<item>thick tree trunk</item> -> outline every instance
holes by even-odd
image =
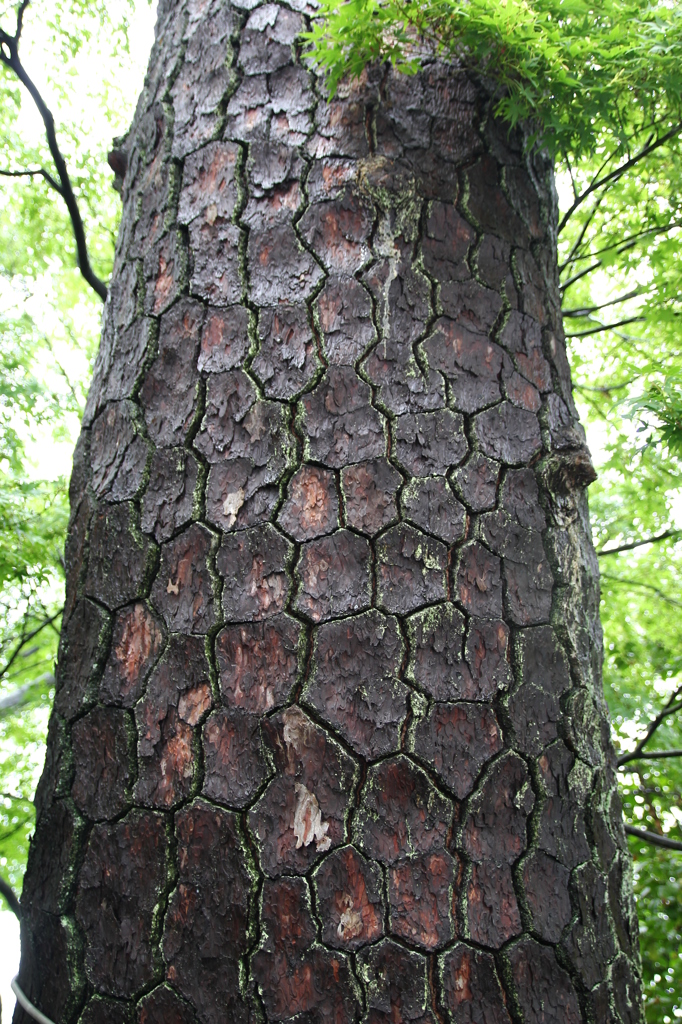
[[[574,408],[559,311],[552,169],[493,120],[483,87],[435,63],[414,79],[380,71],[330,104],[292,49],[305,17],[285,5],[168,0],[162,2],[149,76],[128,140],[121,230],[97,367],[75,460],[67,557],[68,580],[56,699],[22,904],[25,916],[20,984],[54,1021],[231,1024],[254,1021],[494,1024],[640,1023],[637,930],[601,680],[598,574],[584,494],[593,475]]]

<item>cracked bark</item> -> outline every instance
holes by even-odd
[[[634,1024],[642,1018],[636,921],[601,676],[597,562],[590,540],[585,490],[592,474],[573,400],[559,307],[555,195],[550,164],[492,118],[483,86],[434,62],[414,79],[379,68],[327,105],[320,82],[298,61],[294,42],[309,13],[300,5],[164,0],[143,95],[127,139],[122,221],[96,368],[74,464],[65,610],[54,710],[24,891],[20,985],[57,1022],[224,1024],[269,1021],[453,1024]]]

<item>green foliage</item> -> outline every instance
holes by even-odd
[[[321,15],[308,37],[316,61],[328,71],[332,92],[346,74],[357,75],[372,60],[388,59],[408,73],[418,68],[421,39],[500,83],[499,111],[512,122],[527,117],[556,154],[562,210],[572,211],[559,237],[565,316],[577,397],[600,475],[590,494],[595,544],[603,553],[602,617],[605,631],[605,685],[617,748],[626,757],[682,683],[682,542],[674,531],[682,527],[682,347],[678,325],[682,314],[682,180],[677,129],[682,117],[682,8],[679,4],[605,0],[595,7],[580,0],[351,0],[345,3],[322,0]],[[42,179],[0,180],[4,199],[0,219],[0,696],[38,678],[19,707],[0,713],[0,871],[19,887],[32,820],[30,798],[40,771],[63,589],[61,555],[67,510],[64,473],[46,474],[36,455],[36,437],[67,452],[74,439],[97,334],[99,304],[74,271],[74,244],[64,208]],[[95,270],[107,278],[118,210],[103,157],[111,137],[125,129],[141,79],[122,98],[117,87],[130,73],[127,26],[134,0],[48,0],[25,21],[25,66],[40,69],[83,214]],[[649,1024],[668,1024],[682,1013],[682,915],[680,855],[632,839]],[[622,767],[621,789],[627,822],[682,840],[682,759],[632,761]],[[50,167],[41,129],[29,118],[26,99],[8,74],[0,73],[0,169]],[[645,749],[682,749],[682,719],[678,712],[665,718]],[[0,25],[13,31],[13,7],[0,1]],[[85,81],[91,90],[88,104],[80,101]]]
[[[668,448],[673,455],[682,456],[682,376],[673,375],[659,380],[655,380],[650,383],[642,398],[634,400],[631,405],[633,415],[638,413],[642,416],[639,431],[651,433],[649,421],[643,417],[646,412],[652,414],[654,423],[659,429],[660,442]]]
[[[665,144],[593,194],[577,208],[560,237],[560,258],[564,288],[564,313],[576,394],[600,475],[589,491],[595,543],[602,553],[602,619],[605,636],[604,685],[620,756],[632,750],[682,682],[682,531],[682,484],[682,452],[678,440],[682,346],[680,342],[680,261],[678,256],[680,163],[677,145]],[[649,1024],[668,1024],[682,1013],[682,904],[678,898],[681,854],[631,839]],[[620,779],[626,822],[682,841],[682,758],[633,761],[624,766]],[[604,173],[603,154],[559,166],[562,207],[567,208]],[[682,720],[678,712],[666,718],[644,749],[649,751],[682,749]],[[662,535],[664,539],[648,544],[642,542]]]
[[[0,698],[21,692],[20,702],[0,711],[0,873],[20,891],[34,817],[32,799],[42,765],[63,599],[63,551],[68,512],[67,477],[99,332],[100,301],[83,282],[77,270],[72,229],[64,204],[42,177],[1,177],[0,240]],[[84,221],[94,268],[104,279],[110,274],[120,201],[110,186],[112,176],[105,159],[112,137],[126,129],[142,79],[129,54],[128,31],[135,0],[48,0],[27,7],[20,51],[22,60],[55,116],[59,144],[66,159]],[[7,69],[0,66],[0,170],[44,169],[54,174],[42,124],[29,97]],[[16,27],[16,4],[0,1],[0,26],[12,35]]]
[[[595,153],[605,130],[616,139],[627,139],[635,125],[642,129],[651,125],[679,124],[682,107],[682,11],[678,4],[632,0],[600,0],[599,5],[583,0],[345,0],[321,0],[320,15],[307,37],[314,61],[327,71],[332,93],[345,76],[359,76],[367,65],[378,60],[391,60],[401,71],[414,72],[420,64],[425,44],[440,54],[493,79],[501,88],[498,112],[513,123],[529,118],[557,153],[566,152],[579,156]]]

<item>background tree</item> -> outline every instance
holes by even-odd
[[[618,546],[622,543],[667,532],[670,509],[670,496],[676,485],[675,468],[668,460],[660,459],[653,471],[648,461],[651,457],[651,451],[644,453],[633,451],[630,458],[628,446],[614,445],[614,454],[611,460],[611,472],[606,484],[612,494],[619,492],[628,495],[632,504],[636,503],[636,511],[641,529],[639,536],[628,535],[627,527],[637,519],[626,509],[620,519],[610,511],[604,518],[605,526],[604,539],[615,541]],[[622,722],[616,722],[621,728],[626,745],[632,732],[627,727],[633,716],[633,709],[641,714],[647,714],[646,704],[641,711],[641,695],[650,692],[664,691],[674,685],[676,674],[675,648],[677,641],[674,614],[667,621],[659,615],[653,615],[654,625],[661,627],[657,633],[654,629],[654,642],[643,643],[637,629],[632,630],[629,636],[624,637],[620,652],[607,667],[607,679],[612,679],[621,692],[614,694],[614,701],[619,700],[621,704],[613,704],[621,715],[625,712]],[[648,824],[655,829],[657,818],[659,828],[668,832],[672,820],[668,809],[674,807],[675,790],[679,785],[673,774],[672,780],[669,776],[659,776],[654,787],[634,777],[634,786],[641,791],[634,794],[637,800],[646,800]],[[661,959],[661,951],[666,946],[656,938],[657,930],[666,925],[658,914],[652,914],[647,937],[651,936],[651,945],[645,952],[651,951],[651,965],[649,975],[655,1000],[654,1011],[659,1007],[662,1014],[671,1013],[674,996],[665,990],[671,987],[664,977],[656,982],[656,975],[662,972],[656,970],[655,958]],[[655,580],[659,594],[654,596],[661,602],[675,594],[676,576],[673,549],[668,552],[670,577],[661,579],[660,558],[657,565],[652,559],[654,572],[646,560],[647,554],[644,548],[645,560],[638,556],[634,563],[636,578],[639,582],[653,586],[651,579]],[[595,338],[591,337],[591,349],[585,350],[585,342],[575,341],[576,348],[580,344],[583,364],[584,379],[588,387],[602,386],[602,382],[595,379],[595,371],[600,369],[599,362],[611,341],[609,331],[595,337],[598,344],[594,344]],[[626,381],[631,393],[637,393],[638,382],[658,372],[666,356],[666,349],[664,344],[656,352],[655,360],[649,359],[648,363],[643,359],[641,345],[637,353],[637,360],[632,361],[633,371]],[[583,293],[576,303],[578,313],[582,310],[590,317],[599,312],[590,308],[609,296],[608,287],[610,282],[602,277],[596,284],[589,284],[595,278],[587,276],[571,285],[573,290],[589,287],[600,294],[594,301],[588,293]],[[637,597],[637,592],[629,585],[626,597],[629,605],[630,621],[636,623],[650,614],[651,600],[645,586],[641,587],[641,595]],[[649,245],[645,236],[646,250],[639,249],[641,267],[641,253],[658,260],[661,269],[674,269],[674,249]],[[662,235],[674,228],[675,217],[670,216],[667,220],[669,196],[657,198],[655,205],[660,215],[662,209],[664,214],[660,225]],[[642,217],[642,208],[633,203],[633,189],[624,201],[625,212],[624,219],[630,214],[633,222]],[[634,192],[643,201],[645,215],[651,215],[651,208],[644,202],[652,193],[651,179],[645,187],[635,184]],[[613,600],[614,618],[613,624],[607,619],[607,636],[610,625],[615,632],[616,621],[619,629],[623,622],[618,604]],[[673,875],[672,870],[663,868],[665,876],[661,883],[661,897],[669,899],[671,883],[667,881],[667,875]],[[631,474],[633,469],[648,481],[649,489],[632,486]],[[665,727],[674,729],[667,738],[672,741],[673,747],[680,744],[676,740],[674,716],[664,719]],[[599,404],[594,411],[594,415],[602,415],[609,396],[602,398],[603,393],[599,393]],[[668,337],[674,343],[675,322],[673,316],[667,321]],[[592,219],[596,238],[604,234],[604,225],[595,220],[596,214]],[[588,161],[582,169],[574,170],[574,175],[579,182],[579,175],[584,172],[587,181],[590,170]],[[610,200],[600,207],[608,221],[613,216],[613,206],[607,210]],[[665,174],[661,174],[661,164],[653,177],[659,184],[665,181]],[[641,855],[643,865],[651,863],[651,854],[649,850]],[[612,556],[612,560],[620,561],[634,557],[627,553]],[[618,410],[609,409],[610,416],[618,428]],[[655,302],[647,305],[645,312],[648,318],[656,307]],[[675,355],[673,343],[668,346],[668,359]],[[582,241],[590,241],[589,224]],[[675,297],[672,288],[666,301],[670,304]],[[629,265],[636,266],[638,262],[636,251]],[[640,332],[640,327],[627,325],[629,331]],[[630,442],[630,451],[634,448],[631,435],[626,435],[626,441]],[[674,170],[674,151],[668,161]],[[574,221],[581,216],[582,210],[575,210]],[[617,267],[611,274],[617,281],[619,272]],[[636,308],[631,315],[641,315],[641,308]],[[657,331],[657,343],[660,344],[661,332]],[[595,324],[591,323],[582,329],[594,328]],[[673,948],[668,935],[667,948]],[[579,222],[576,238],[583,226]],[[631,482],[629,491],[624,485],[627,481]],[[611,368],[605,358],[606,372]],[[675,961],[671,960],[670,967],[675,970]],[[610,386],[612,382],[608,377],[604,382]],[[621,386],[624,379],[617,379],[616,383]],[[652,872],[651,876],[656,882],[656,872]],[[611,181],[611,196],[615,184]],[[664,487],[661,491],[660,481],[664,481]],[[623,701],[623,693],[630,695]],[[647,502],[643,501],[643,494],[647,496]],[[651,1019],[665,1019],[662,1017],[651,1017]],[[655,793],[645,792],[654,788]],[[632,549],[638,553],[643,549]],[[613,498],[609,505],[613,508]],[[651,527],[651,532],[647,532],[647,527]],[[654,768],[654,778],[658,769]],[[633,250],[626,249],[625,254]],[[648,350],[651,357],[651,346]],[[649,884],[645,881],[644,888]],[[666,885],[669,891],[665,892]]]

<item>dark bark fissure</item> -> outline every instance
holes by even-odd
[[[435,62],[413,79],[379,68],[330,104],[293,49],[309,12],[297,5],[165,0],[142,99],[121,155],[123,215],[96,370],[73,467],[65,607],[54,710],[24,891],[21,984],[31,1000],[58,1022],[220,1024],[257,1021],[532,1024],[641,1021],[637,929],[601,679],[597,559],[591,544],[584,487],[593,476],[572,397],[560,312],[552,167],[491,117],[488,95],[472,80]]]

